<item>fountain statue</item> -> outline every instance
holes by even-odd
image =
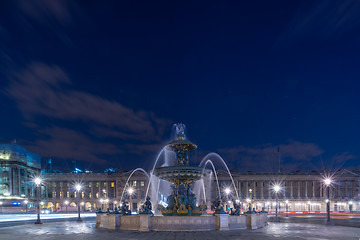
[[[149,214],[153,215],[152,209],[152,205],[150,201],[150,197],[148,196],[147,195],[145,203],[143,204],[139,213],[142,214]]]
[[[230,215],[236,215],[236,216],[240,215],[241,211],[241,206],[239,202],[238,204],[238,201],[234,199],[233,200],[233,204],[234,208],[232,209],[231,207],[231,211]]]
[[[224,205],[221,201],[219,195],[216,200],[213,202],[212,207],[214,210],[214,215],[217,214],[227,214],[224,209]]]
[[[207,206],[205,205],[196,206],[196,197],[192,190],[192,184],[212,172],[209,170],[203,171],[204,168],[189,166],[188,156],[188,152],[197,148],[195,144],[186,139],[185,132],[185,124],[176,124],[176,140],[173,141],[166,145],[166,149],[175,152],[176,156],[173,166],[165,167],[161,167],[154,170],[154,175],[162,179],[172,183],[171,190],[172,188],[172,193],[167,198],[167,207],[160,206],[161,213],[166,216],[191,216],[202,215],[206,210]]]
[[[131,212],[128,207],[126,202],[124,200],[121,205],[121,207],[120,214],[125,215],[131,215]]]

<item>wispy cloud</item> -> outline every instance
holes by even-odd
[[[360,8],[360,2],[356,0],[333,1],[321,0],[313,1],[309,4],[305,4],[297,11],[289,25],[289,26],[284,36],[297,38],[310,37],[313,39],[314,37],[327,38],[329,37],[336,38],[351,31],[356,31],[360,26],[360,18],[359,14]]]
[[[233,163],[238,169],[245,171],[249,170],[256,171],[276,171],[278,168],[278,160],[280,154],[281,164],[281,168],[289,171],[298,170],[298,168],[310,167],[313,166],[312,161],[315,158],[320,156],[323,152],[316,144],[310,143],[305,143],[297,141],[290,141],[289,143],[277,145],[267,144],[254,147],[239,146],[231,148],[218,149],[218,151],[226,161]],[[285,161],[290,159],[292,161]],[[280,151],[278,153],[278,147]],[[307,170],[313,170],[312,168]]]
[[[124,152],[145,151],[151,151],[161,139],[169,121],[158,117],[153,113],[142,110],[134,110],[116,101],[112,101],[92,94],[72,89],[71,80],[64,70],[57,66],[40,63],[32,63],[22,70],[12,72],[9,85],[4,92],[13,99],[24,116],[27,124],[37,131],[41,138],[29,146],[44,156],[55,155],[61,158],[76,158],[83,161],[100,160],[99,154],[120,154]],[[57,121],[66,127],[54,126],[50,124],[45,130],[36,122],[40,119],[47,119],[51,123]],[[116,147],[112,144],[108,144],[111,139],[134,141],[134,144]],[[86,126],[86,128],[80,127],[81,130],[69,129],[69,124],[75,126]],[[146,143],[153,147],[142,147]]]

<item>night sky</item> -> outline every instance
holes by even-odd
[[[42,156],[44,163],[51,156],[54,167],[65,169],[73,167],[75,161],[78,167],[100,170],[113,166],[124,171],[138,167],[151,168],[157,154],[170,139],[172,125],[178,121],[186,124],[189,139],[198,145],[198,149],[189,160],[195,165],[209,152],[218,152],[230,166],[241,171],[277,171],[278,147],[280,151],[281,166],[284,171],[305,171],[357,167],[360,153],[360,30],[360,2],[356,0],[332,1],[195,1],[29,1],[0,1],[0,108],[0,143],[11,143],[15,138],[17,143]]]

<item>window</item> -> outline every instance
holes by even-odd
[[[99,198],[99,193],[97,191],[96,195],[96,198]]]
[[[114,182],[111,182],[111,186],[113,189],[114,186]]]
[[[96,187],[99,187],[99,182],[97,182],[96,185]]]
[[[143,188],[144,185],[144,181],[141,181],[140,184]]]
[[[106,187],[107,183],[105,181],[104,183],[104,187]]]
[[[133,181],[133,186],[136,187],[137,181]]]
[[[77,196],[77,192],[75,190],[74,195],[75,199]]]
[[[84,198],[85,194],[83,191],[81,195],[83,196],[80,198]]]
[[[88,188],[91,188],[92,184],[90,181],[88,186],[90,187]]]
[[[69,192],[67,192],[67,198],[69,198]]]

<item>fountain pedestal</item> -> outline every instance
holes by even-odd
[[[140,219],[140,224],[139,231],[146,232],[147,232],[151,230],[151,215],[149,214],[141,214],[143,215],[139,215]]]
[[[229,230],[229,215],[227,214],[215,214],[215,222],[216,230],[221,230],[221,231],[225,230]]]

